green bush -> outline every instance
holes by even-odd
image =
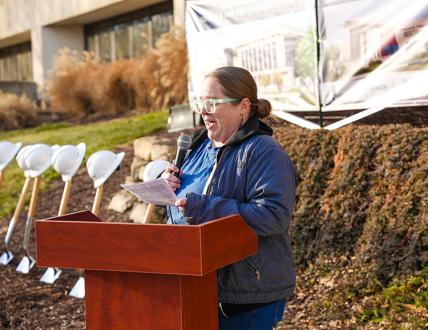
[[[285,149],[295,164],[298,173],[297,184],[297,197],[291,231],[297,264],[302,269],[323,259],[343,256],[356,257],[362,270],[375,274],[380,280],[386,282],[397,274],[411,273],[428,261],[428,128],[415,128],[408,125],[389,125],[378,127],[352,125],[332,132],[317,130],[305,130],[291,126],[276,129],[275,137]]]
[[[427,279],[428,251],[428,129],[402,125],[368,126],[349,126],[335,131],[307,130],[288,125],[275,129],[275,137],[287,152],[297,168],[296,202],[294,215],[290,228],[292,247],[298,269],[296,294],[290,302],[290,310],[299,321],[291,325],[300,328],[305,319],[322,328],[360,329],[425,329],[428,325],[428,283]]]

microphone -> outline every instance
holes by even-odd
[[[181,134],[178,139],[177,142],[177,152],[176,157],[174,162],[175,166],[177,166],[179,170],[178,172],[174,172],[174,176],[179,177],[179,173],[182,165],[183,165],[188,148],[189,149],[191,142],[191,138],[190,136],[185,134]]]

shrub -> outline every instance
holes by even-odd
[[[90,114],[119,114],[131,111],[149,112],[185,102],[187,98],[187,55],[184,32],[178,28],[174,28],[169,32],[164,34],[156,43],[156,47],[148,51],[142,59],[125,59],[110,63],[101,63],[95,59],[93,55],[86,52],[80,53],[74,52],[63,48],[56,57],[52,78],[46,83],[46,91],[52,110],[65,115],[81,117]]]
[[[318,130],[312,131],[287,125],[276,129],[275,137],[285,149],[294,163],[298,173],[296,190],[297,196],[293,220],[290,228],[297,265],[303,270],[309,265],[325,266],[325,259],[340,258],[354,260],[353,265],[361,270],[361,274],[371,273],[385,284],[397,274],[407,274],[419,269],[428,262],[427,244],[428,240],[428,128],[414,128],[409,125],[386,125],[381,127],[365,126],[350,126],[331,132]]]
[[[428,131],[427,127],[415,128],[409,125],[359,126],[351,125],[334,131],[306,130],[287,124],[275,129],[275,137],[292,159],[297,171],[296,204],[290,228],[290,236],[298,270],[296,294],[290,305],[291,314],[295,316],[292,327],[303,323],[299,315],[305,315],[312,323],[304,323],[303,328],[310,328],[313,323],[326,328],[355,329],[427,328],[427,293],[428,238]]]
[[[35,124],[37,115],[37,108],[36,104],[24,95],[20,96],[14,94],[6,93],[0,91],[0,130],[11,130],[23,127],[33,126]]]

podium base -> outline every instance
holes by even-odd
[[[85,279],[88,291],[86,293],[86,326],[88,330],[117,329],[166,330],[218,330],[217,292],[216,271],[203,276],[189,276],[101,271],[85,270]]]

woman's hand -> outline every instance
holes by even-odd
[[[175,203],[176,206],[178,207],[180,211],[184,213],[185,208],[187,200],[187,199],[183,198],[185,199],[177,199]]]
[[[175,176],[174,173],[179,172],[179,170],[174,164],[170,164],[166,169],[161,176],[161,178],[165,179],[170,186],[173,190],[174,191],[178,188],[180,187],[180,179]],[[180,176],[182,173],[182,171],[180,171]]]

